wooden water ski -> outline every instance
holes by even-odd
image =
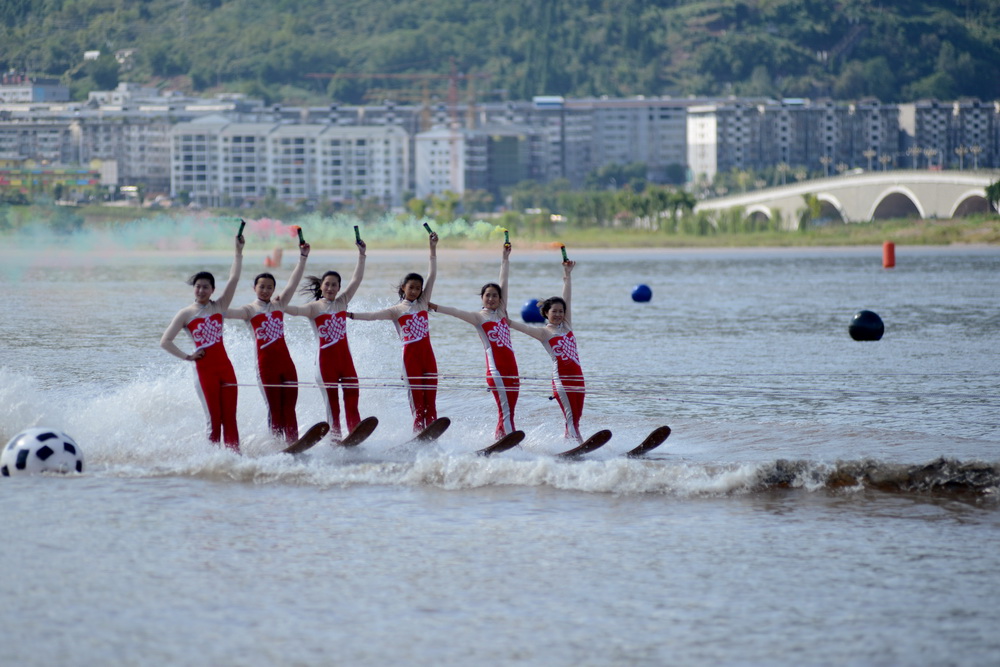
[[[662,426],[653,430],[645,439],[641,444],[626,453],[625,456],[632,458],[640,457],[659,446],[669,437],[671,430],[669,426]]]
[[[525,432],[517,430],[506,435],[491,445],[476,452],[480,456],[488,457],[494,454],[506,451],[518,445],[525,437]]]
[[[558,457],[567,458],[575,458],[594,451],[607,443],[612,438],[612,432],[609,430],[602,430],[597,432],[577,447],[557,454]]]
[[[319,442],[329,432],[330,428],[326,422],[319,422],[311,427],[296,441],[284,449],[281,453],[294,454],[298,454],[307,450]]]
[[[445,416],[436,420],[425,428],[406,444],[414,444],[431,442],[437,439],[447,430],[450,425],[450,419]]]
[[[349,435],[341,441],[334,444],[344,447],[354,447],[359,445],[367,439],[377,427],[379,422],[376,417],[370,416],[361,421]]]

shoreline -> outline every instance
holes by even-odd
[[[818,226],[802,231],[715,232],[689,234],[620,227],[559,227],[548,231],[514,226],[510,231],[511,243],[523,250],[543,251],[564,244],[569,248],[618,249],[622,250],[671,249],[873,247],[889,241],[900,247],[931,246],[1000,246],[1000,215],[982,215],[944,220],[904,219]],[[234,218],[161,216],[113,220],[88,219],[70,230],[41,217],[0,230],[0,238],[7,247],[90,247],[120,248],[158,252],[225,251]],[[313,250],[353,251],[352,218],[306,218],[289,221],[248,218],[247,241],[272,251],[280,247],[286,254],[298,249],[291,229],[301,223]],[[429,221],[441,237],[439,249],[484,250],[500,245],[502,227],[487,221],[458,219],[445,223]],[[370,246],[404,251],[425,246],[425,235],[415,220],[385,219],[373,222],[358,221],[363,237]]]
[[[0,247],[0,260],[9,268],[30,266],[41,268],[92,266],[94,259],[107,260],[109,264],[134,260],[152,260],[152,266],[161,262],[175,262],[179,258],[227,261],[232,255],[232,248],[160,249],[115,247],[103,249],[43,246],[36,245],[30,248]],[[883,248],[879,245],[817,246],[754,246],[610,248],[576,247],[569,249],[571,259],[582,256],[589,260],[603,256],[618,258],[624,257],[743,256],[803,255],[868,254],[880,260]],[[461,264],[463,258],[487,262],[501,251],[499,247],[459,248],[444,248],[438,247],[438,260],[450,265]],[[978,253],[989,254],[1000,252],[999,244],[962,244],[905,246],[905,250],[926,254]],[[376,248],[377,257],[388,260],[426,260],[428,248],[404,248]],[[538,247],[520,248],[516,247],[511,260],[558,261],[559,255],[555,248]],[[312,250],[310,261],[350,260],[357,255],[353,248],[325,248]],[[268,250],[254,249],[243,253],[244,270],[249,266],[266,266],[265,261],[272,253]],[[287,270],[295,265],[293,258],[286,258],[275,270]],[[373,258],[372,249],[369,245],[369,263]]]

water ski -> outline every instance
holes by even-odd
[[[343,447],[354,447],[359,445],[369,437],[378,425],[379,421],[376,417],[371,416],[361,421],[348,436],[336,444]]]
[[[293,454],[297,454],[305,451],[319,442],[329,432],[330,428],[326,422],[319,422],[311,427],[296,441],[284,449],[281,453]]]
[[[519,444],[525,437],[525,432],[517,430],[508,434],[501,438],[493,444],[476,452],[480,456],[488,457],[494,454],[506,451]]]
[[[591,452],[601,447],[611,439],[613,433],[609,430],[602,430],[597,432],[577,447],[557,454],[558,457],[567,458],[575,458]]]
[[[641,444],[624,454],[630,458],[640,457],[659,446],[669,437],[671,430],[669,426],[662,426],[653,430],[645,439]]]
[[[436,420],[420,432],[411,440],[405,444],[412,444],[432,442],[437,439],[447,430],[450,425],[450,418],[443,417]]]

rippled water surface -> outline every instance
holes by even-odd
[[[514,339],[523,380],[517,425],[529,434],[522,447],[486,460],[471,453],[490,442],[496,413],[482,380],[482,349],[471,326],[435,315],[431,333],[442,377],[438,413],[452,417],[453,427],[433,446],[406,446],[410,419],[399,377],[398,342],[388,324],[352,322],[348,331],[363,386],[361,408],[382,422],[370,441],[350,452],[322,445],[300,458],[285,456],[267,434],[249,334],[242,325],[227,324],[226,344],[240,380],[241,458],[207,445],[190,367],[159,350],[158,338],[174,313],[192,298],[185,277],[206,267],[223,282],[231,258],[224,253],[89,252],[41,248],[0,251],[14,304],[0,325],[0,437],[39,423],[68,431],[83,447],[87,465],[83,476],[0,479],[6,537],[0,544],[0,611],[10,664],[540,664],[996,664],[1000,656],[994,604],[1000,589],[1000,504],[997,500],[1000,433],[997,345],[1000,340],[1000,249],[897,247],[897,268],[882,270],[880,249],[574,251],[574,325],[588,384],[583,430],[612,429],[612,442],[579,462],[552,457],[565,447],[558,408],[548,397],[548,361],[540,345],[523,335]],[[442,250],[434,301],[474,310],[481,284],[496,279],[500,253]],[[370,248],[367,276],[352,309],[384,308],[403,273],[426,270],[426,254]],[[558,252],[514,250],[510,284],[512,315],[527,301],[560,292]],[[291,319],[287,337],[303,384],[313,382],[315,345],[305,320]],[[887,332],[879,342],[853,342],[847,324],[861,308],[879,313]],[[674,429],[666,444],[642,460],[621,456],[660,423]],[[249,249],[236,304],[248,302],[266,252]],[[317,388],[304,386],[297,411],[302,426],[324,418]],[[333,268],[350,275],[354,254],[314,252],[309,273]],[[633,303],[629,293],[640,282],[653,288],[650,304]]]

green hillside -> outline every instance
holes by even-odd
[[[574,96],[683,95],[693,94],[854,99],[871,96],[887,102],[970,97],[1000,99],[1000,3],[995,0],[576,0],[375,0],[335,2],[316,0],[7,0],[0,4],[0,68],[64,78],[78,100],[90,89],[109,89],[122,80],[163,85],[198,92],[233,91],[294,103],[357,103],[392,98],[404,103],[429,98],[445,99],[449,72],[459,72],[462,97],[472,85],[479,100],[526,99],[543,93]],[[100,59],[84,62],[83,53],[100,49]],[[113,54],[133,50],[120,66]],[[335,73],[340,77],[308,76]]]

